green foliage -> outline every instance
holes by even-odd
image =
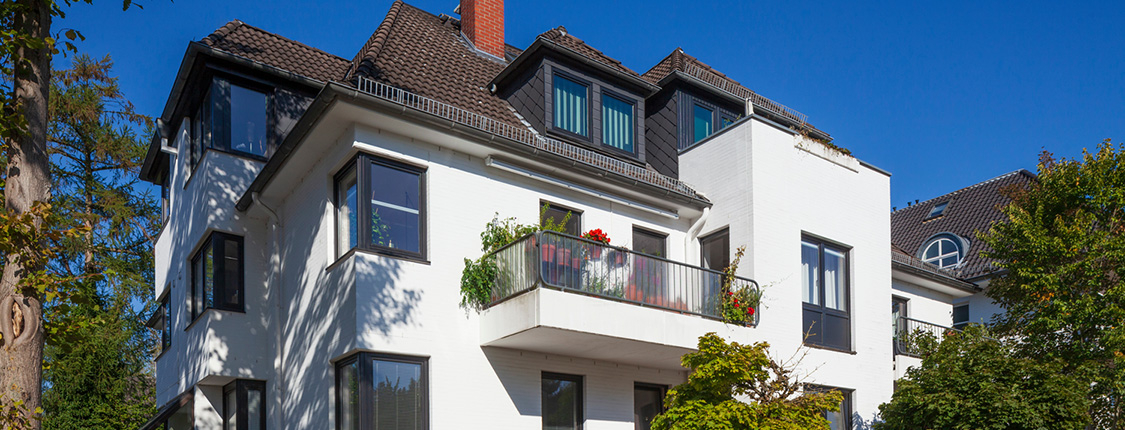
[[[686,354],[682,359],[682,365],[691,370],[688,381],[669,390],[665,400],[666,410],[655,418],[651,425],[653,430],[724,429],[758,429],[787,430],[828,429],[828,421],[823,417],[826,410],[837,411],[843,396],[837,392],[820,393],[807,391],[789,366],[771,359],[768,355],[769,344],[761,342],[750,345],[741,345],[735,342],[727,343],[713,332],[699,338],[698,351]]]
[[[571,217],[569,211],[559,223],[552,218],[543,219],[549,205],[544,204],[540,211],[540,219],[544,221],[539,225],[527,225],[518,223],[514,217],[500,219],[498,214],[486,225],[484,230],[480,235],[484,256],[474,261],[466,258],[461,281],[462,308],[479,311],[492,302],[492,289],[499,271],[492,253],[509,244],[527,235],[542,231],[551,231],[565,233],[565,226]]]
[[[999,261],[999,267],[1008,273],[991,282],[986,294],[1007,311],[995,321],[997,330],[1018,339],[1017,351],[1023,356],[1051,362],[1059,360],[1065,363],[1064,372],[1087,375],[1091,384],[1088,397],[1093,401],[1092,418],[1096,428],[1125,428],[1125,304],[1125,145],[1105,140],[1094,152],[1084,151],[1080,158],[1056,160],[1045,152],[1038,167],[1038,179],[1027,189],[1008,190],[1013,200],[1004,210],[1007,220],[994,226],[980,237],[989,249],[983,255]]]
[[[915,344],[923,356],[922,364],[907,371],[906,377],[898,382],[898,388],[889,403],[879,406],[883,422],[874,424],[875,430],[909,430],[928,429],[985,430],[1084,429],[1088,421],[1085,384],[1078,378],[1061,372],[1065,364],[1057,361],[1049,362],[1017,357],[1009,346],[991,338],[982,326],[972,325],[964,333],[950,332],[940,342],[931,335],[919,336]]]
[[[754,322],[754,315],[760,305],[762,293],[760,289],[749,286],[736,287],[736,273],[741,260],[745,253],[745,245],[738,247],[729,266],[725,268],[721,291],[722,305],[722,316],[724,321],[737,324],[748,324]]]

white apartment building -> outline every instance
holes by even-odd
[[[908,298],[910,317],[948,327],[953,304],[980,290],[970,282],[919,260],[926,250],[893,251],[889,174],[838,149],[800,113],[764,98],[678,49],[641,75],[559,28],[546,31],[524,50],[504,43],[502,0],[465,0],[456,17],[432,14],[397,1],[353,59],[344,59],[235,20],[188,47],[141,175],[162,187],[166,220],[156,244],[156,294],[162,305],[149,323],[162,332],[162,351],[156,360],[158,413],[143,429],[646,429],[666,389],[687,380],[679,360],[708,331],[740,343],[767,342],[779,358],[810,349],[801,366],[818,386],[840,389],[846,396],[841,412],[828,415],[835,429],[866,428],[910,361],[896,350],[891,306]],[[460,307],[463,260],[481,257],[480,231],[495,216],[536,224],[545,204],[556,221],[569,211],[568,235],[547,233],[523,238],[495,255],[500,266],[492,302],[480,313]],[[739,246],[746,246],[737,284],[764,292],[754,325],[727,324],[718,312],[720,275]],[[572,236],[598,227],[625,249],[599,246]]]

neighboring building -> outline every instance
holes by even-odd
[[[981,266],[971,257],[952,265],[980,271],[968,276],[923,263],[922,241],[945,231],[960,255],[972,255],[971,232],[945,222],[968,210],[973,187],[952,194],[945,214],[911,227],[906,217],[922,205],[890,214],[889,174],[843,152],[799,113],[761,96],[678,49],[642,75],[558,27],[542,34],[524,50],[504,43],[502,0],[465,0],[459,7],[460,19],[426,12],[397,1],[353,59],[344,59],[235,20],[188,48],[140,175],[163,188],[165,224],[156,242],[156,294],[162,305],[149,323],[161,331],[163,349],[156,361],[158,414],[144,429],[466,428],[639,429],[659,410],[663,391],[687,379],[678,359],[707,331],[744,344],[766,340],[781,358],[809,346],[801,367],[818,386],[839,388],[846,394],[842,412],[829,415],[836,428],[859,427],[876,419],[877,406],[890,398],[898,369],[889,305],[892,295],[910,300],[902,309],[927,323],[950,326],[951,307],[979,291]],[[546,203],[553,218],[570,211],[569,234],[599,228],[632,251],[603,248],[568,236],[544,234],[522,240],[497,254],[496,301],[481,313],[462,310],[459,288],[464,259],[480,257],[480,229],[497,214],[533,224]],[[720,273],[744,244],[737,286],[765,289],[756,325],[725,325],[718,316]]]
[[[907,333],[922,330],[937,332],[950,328],[961,328],[970,323],[989,323],[994,315],[1004,311],[983,294],[990,280],[1003,274],[994,261],[981,255],[987,248],[978,238],[978,232],[987,232],[992,225],[1007,218],[1001,209],[1011,201],[1005,191],[1015,187],[1026,187],[1036,176],[1025,170],[1018,170],[950,193],[897,210],[892,213],[893,283],[892,311],[897,333]],[[920,363],[908,344],[896,342],[896,377],[902,377],[908,367]]]

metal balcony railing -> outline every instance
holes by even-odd
[[[900,317],[895,321],[893,334],[894,338],[894,351],[896,355],[904,355],[914,357],[920,357],[922,352],[918,342],[919,338],[928,336],[940,342],[948,333],[959,333],[960,330],[930,323],[905,317]]]
[[[688,63],[685,68],[687,74],[715,87],[736,97],[748,100],[755,106],[779,116],[793,121],[799,128],[807,124],[807,116],[803,113],[774,101],[718,75],[694,64]]]
[[[723,302],[721,298],[724,276],[722,272],[715,271],[559,233],[545,231],[527,235],[491,253],[487,258],[493,258],[498,269],[492,292],[492,306],[527,291],[537,288],[548,288],[714,319],[722,319]],[[745,288],[760,289],[756,281],[736,276],[730,287],[733,292]],[[752,325],[756,325],[759,313],[755,313]]]

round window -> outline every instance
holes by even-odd
[[[923,261],[936,265],[940,268],[954,267],[960,263],[963,256],[963,251],[959,241],[954,237],[943,235],[931,239],[925,247],[921,257]]]

